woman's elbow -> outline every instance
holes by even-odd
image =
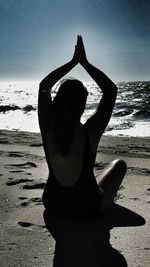
[[[117,96],[117,93],[118,89],[116,85],[114,84],[111,88],[111,95],[115,97]]]
[[[45,91],[48,87],[48,86],[45,81],[45,79],[43,79],[39,84],[39,91]]]
[[[44,83],[44,79],[43,78],[39,84],[39,88],[43,87],[45,82]]]

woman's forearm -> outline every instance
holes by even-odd
[[[89,64],[88,60],[86,60],[80,64],[83,66],[83,67],[94,80],[101,89],[103,93],[103,94],[107,94],[108,95],[112,94],[116,95],[117,91],[117,88],[115,84],[100,70],[94,66],[90,63]]]
[[[64,76],[70,71],[77,65],[77,63],[73,58],[72,60],[58,68],[53,71],[49,74],[41,81],[40,86],[43,87],[48,86],[48,89],[52,88],[52,86],[56,83]]]

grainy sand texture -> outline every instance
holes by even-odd
[[[63,251],[60,251],[63,244],[58,244],[55,255],[63,261],[64,254],[70,252],[70,256],[76,258],[72,264],[71,262],[65,267],[85,267],[108,266],[119,267],[123,266],[134,267],[146,267],[150,266],[150,193],[150,138],[112,137],[104,136],[101,141],[98,150],[95,167],[95,173],[102,169],[112,160],[118,158],[124,159],[128,166],[127,173],[116,198],[116,202],[109,215],[107,214],[97,222],[71,223],[58,222],[58,228],[61,224],[63,231],[61,242],[66,238]],[[43,218],[43,213],[44,209],[41,200],[42,195],[48,173],[40,135],[36,133],[20,132],[1,130],[0,133],[0,267],[17,267],[21,266],[28,267],[32,266],[41,267],[52,267],[55,247],[55,241],[46,228]],[[110,243],[112,246],[113,253],[104,256],[103,243]],[[113,262],[113,254],[118,253],[123,261],[122,265],[118,265]],[[110,258],[109,263],[104,265],[104,258]],[[86,256],[88,264],[83,263]],[[76,234],[72,234],[73,229]],[[60,266],[66,266],[60,263]],[[71,256],[72,252],[75,256]],[[81,260],[77,257],[81,256]]]

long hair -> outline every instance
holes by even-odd
[[[62,156],[66,157],[69,153],[71,148],[73,137],[73,128],[74,124],[81,116],[84,111],[88,93],[86,88],[84,87],[83,83],[78,80],[74,79],[66,79],[66,80],[62,82],[56,95],[53,101],[52,107],[53,113],[52,111],[53,117],[53,123],[54,127],[53,132],[53,139],[56,152],[61,154]],[[68,124],[68,116],[71,120]]]

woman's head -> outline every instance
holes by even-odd
[[[82,82],[78,80],[74,79],[67,79],[63,81],[62,82],[56,95],[53,101],[53,109],[54,111],[59,113],[60,111],[60,115],[65,116],[69,116],[73,121],[80,118],[80,117],[84,111],[88,93]]]
[[[54,128],[53,135],[56,152],[61,154],[63,156],[67,156],[70,152],[72,142],[73,138],[73,128],[74,124],[80,121],[81,116],[84,111],[88,93],[87,90],[82,83],[78,80],[66,79],[68,80],[63,81],[60,86],[58,92],[55,97],[53,101],[52,110],[53,108],[53,118]]]

